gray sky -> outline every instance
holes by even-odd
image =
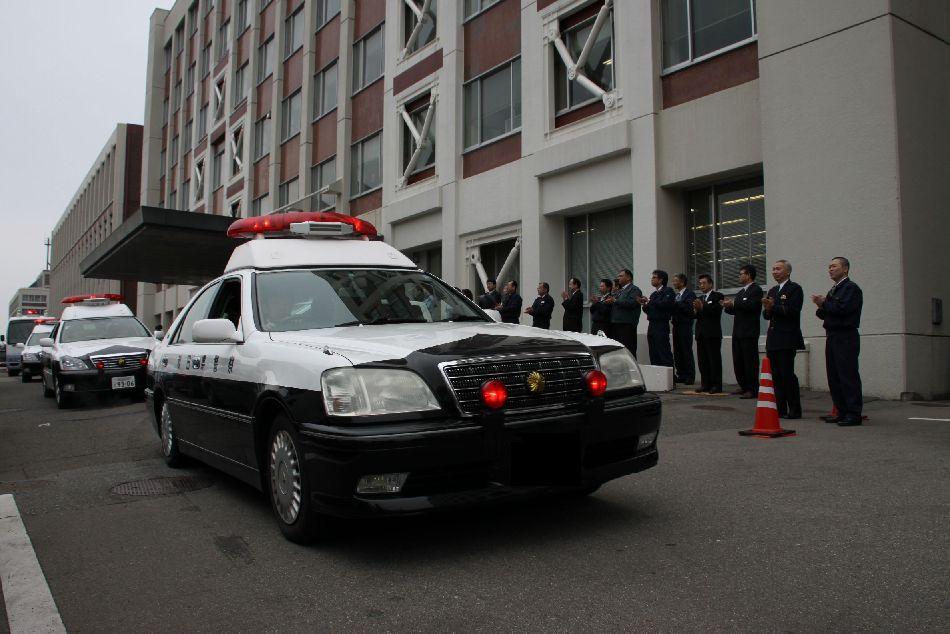
[[[0,328],[5,332],[9,301],[17,288],[30,284],[45,266],[45,241],[117,123],[143,123],[149,18],[155,8],[171,8],[174,0],[48,0],[41,2],[0,0],[3,21],[0,30],[0,81],[0,192]]]

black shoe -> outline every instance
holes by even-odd
[[[801,419],[803,415],[799,414],[790,414],[785,417],[787,419]]]
[[[842,418],[838,416],[826,415],[828,416],[821,416],[820,419],[827,423],[832,423],[832,424],[840,422]]]
[[[748,392],[744,392],[738,397],[741,399],[746,400],[750,399],[754,399],[758,396],[757,395],[750,391],[746,391]]]
[[[721,385],[717,387],[709,388],[708,393],[711,394],[718,394],[723,392]]]
[[[689,378],[682,381],[681,381],[683,385],[694,385],[695,383],[695,379],[693,378]]]
[[[846,416],[838,422],[838,426],[858,426],[862,425],[862,419],[859,417],[854,417]]]

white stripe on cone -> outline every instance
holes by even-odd
[[[765,386],[760,386],[759,389],[759,393],[774,394],[774,389],[773,387]]]
[[[777,407],[776,403],[769,401],[759,400],[757,404],[757,408],[766,408],[773,409],[777,411]]]
[[[763,380],[767,380],[771,381],[772,379],[772,374],[770,373],[761,373],[760,376],[760,381]]]

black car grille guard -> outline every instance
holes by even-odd
[[[127,353],[111,355],[90,355],[90,361],[94,366],[101,362],[104,370],[127,369],[137,369],[141,367],[140,360],[147,357],[147,352],[139,353]]]

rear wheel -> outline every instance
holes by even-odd
[[[161,439],[163,456],[167,465],[174,468],[180,466],[184,460],[179,451],[178,443],[172,418],[167,402],[163,402],[160,417],[160,435]]]
[[[308,543],[326,531],[328,519],[312,511],[310,498],[310,488],[304,464],[301,460],[297,433],[286,415],[278,414],[272,423],[265,459],[267,468],[266,486],[272,508],[282,533],[290,541],[303,544]]]
[[[30,383],[32,379],[32,375],[26,372],[23,372],[21,376],[21,382],[24,383]]]

